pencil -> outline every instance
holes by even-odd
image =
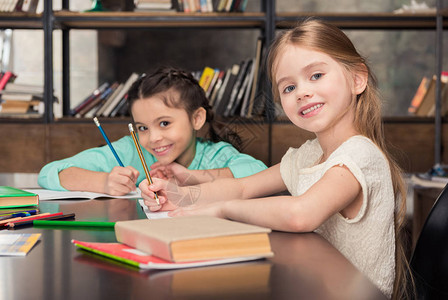
[[[115,224],[115,222],[102,222],[80,221],[70,221],[48,220],[35,220],[33,223],[34,226],[59,226],[80,227],[97,227],[110,228],[114,228]]]
[[[121,167],[125,167],[124,166],[118,155],[112,145],[102,127],[97,117],[94,117],[93,120],[96,125],[99,129],[102,135],[112,152],[116,159],[118,163]]]
[[[35,215],[28,217],[23,217],[17,220],[13,220],[13,221],[7,223],[8,228],[9,227],[13,226],[11,225],[18,222],[30,221],[35,220],[42,219],[55,216],[59,216],[63,214],[62,212],[57,212],[59,213],[52,213],[54,214],[48,213],[46,213]]]
[[[75,217],[75,214],[73,213],[69,213],[71,214],[65,214],[47,217],[44,216],[44,217],[37,219],[40,220],[57,220],[73,218]],[[9,228],[13,228],[13,229],[18,227],[29,226],[34,224],[33,222],[37,220],[25,220],[27,221],[22,221],[14,222],[9,224]]]
[[[41,214],[33,215],[26,217],[16,217],[9,219],[1,221],[0,220],[0,225],[7,225],[9,223],[17,221],[23,221],[32,219],[37,217],[48,216],[51,214],[49,213],[43,213]],[[57,214],[61,214],[63,213],[59,213]]]
[[[145,160],[142,153],[139,142],[138,141],[135,132],[133,128],[132,123],[129,123],[128,126],[129,130],[131,134],[136,148],[142,164],[143,168],[145,172],[146,177],[149,183],[152,184],[153,182],[151,177]],[[155,193],[155,199],[158,205],[160,205],[159,199],[157,193]]]

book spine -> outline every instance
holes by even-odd
[[[118,242],[122,243],[139,250],[169,261],[173,261],[173,259],[169,244],[151,237],[136,230],[126,226],[121,222],[116,222],[115,227],[115,235]]]
[[[109,86],[109,83],[105,82],[99,87],[95,90],[88,96],[79,104],[73,109],[71,110],[70,114],[71,116],[75,116],[77,114],[92,101],[100,94]]]

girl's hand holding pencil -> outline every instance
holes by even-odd
[[[145,179],[138,185],[141,190],[141,194],[145,204],[149,209],[151,211],[170,211],[175,209],[180,206],[184,206],[192,203],[190,197],[186,188],[178,186],[171,181],[166,180],[158,178],[154,178],[151,185],[147,179]],[[158,203],[155,196],[158,195]]]
[[[104,186],[105,193],[112,195],[124,195],[128,193],[136,190],[136,185],[139,174],[138,170],[131,166],[123,167],[117,166],[112,169],[111,173],[106,173],[106,178]]]

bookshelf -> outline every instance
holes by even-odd
[[[91,119],[76,119],[68,117],[70,109],[70,63],[69,40],[70,30],[77,29],[107,30],[112,29],[132,30],[134,29],[175,30],[179,28],[187,28],[195,30],[248,29],[260,31],[267,45],[271,42],[277,30],[288,28],[294,25],[298,20],[312,16],[324,19],[343,29],[360,30],[424,30],[436,33],[435,45],[438,50],[435,57],[436,65],[440,66],[443,58],[442,43],[442,32],[448,27],[447,10],[442,8],[439,0],[437,13],[398,14],[390,13],[307,13],[303,12],[287,13],[276,13],[276,1],[268,0],[260,0],[260,12],[232,13],[188,13],[115,12],[96,12],[86,13],[69,11],[69,0],[62,0],[62,11],[53,11],[51,0],[44,0],[44,10],[42,14],[9,13],[0,15],[0,28],[44,30],[45,113],[43,118],[37,120],[15,119],[1,119],[0,139],[17,139],[16,148],[32,143],[16,137],[26,125],[39,141],[35,146],[40,148],[36,155],[40,160],[40,165],[35,163],[23,163],[22,167],[16,169],[11,165],[0,165],[0,172],[9,171],[36,172],[46,162],[73,154],[84,148],[95,146],[99,139],[93,134],[87,133],[93,125]],[[422,162],[418,162],[419,151],[408,152],[411,162],[403,161],[403,168],[408,171],[424,171],[437,162],[444,160],[442,150],[446,143],[441,133],[445,125],[440,117],[432,118],[417,118],[390,118],[385,120],[386,133],[390,130],[390,136],[396,138],[410,126],[421,133],[422,143],[429,143],[425,150],[429,149],[435,154]],[[259,149],[251,148],[248,152],[258,157],[268,164],[277,163],[281,154],[291,139],[282,132],[297,132],[290,125],[273,119],[271,114],[264,119],[245,124],[244,119],[239,126],[237,121],[230,120],[242,129],[243,135],[258,132],[261,136],[257,142],[263,145]],[[53,86],[53,33],[56,29],[62,32],[62,90],[63,118],[53,117],[53,104],[50,97]],[[112,118],[101,120],[108,132],[117,131],[119,136],[128,133],[119,129],[130,119]],[[79,146],[71,149],[63,144],[79,133]],[[398,142],[397,147],[415,148],[411,140]],[[10,156],[13,162],[16,154],[11,151]]]

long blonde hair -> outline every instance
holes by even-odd
[[[301,22],[291,30],[287,30],[277,37],[271,46],[267,60],[268,75],[272,85],[272,92],[275,99],[279,101],[279,93],[274,74],[278,55],[288,45],[300,46],[327,54],[342,65],[346,71],[353,74],[359,72],[367,72],[368,78],[366,89],[354,99],[355,113],[355,125],[358,132],[372,140],[382,151],[388,160],[391,172],[391,176],[395,194],[396,208],[394,215],[396,240],[396,265],[393,298],[400,299],[407,297],[406,278],[408,267],[404,247],[404,231],[406,208],[406,188],[400,167],[388,152],[384,136],[381,109],[381,100],[379,96],[376,80],[366,61],[357,51],[350,39],[337,27],[316,19],[310,18]]]

